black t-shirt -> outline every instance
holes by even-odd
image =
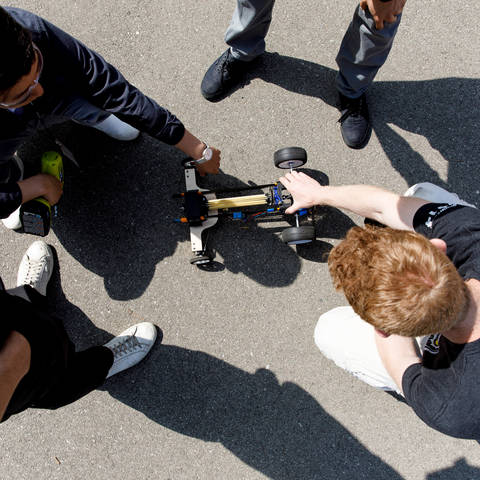
[[[439,334],[430,336],[425,347],[421,364],[415,364],[406,369],[402,379],[403,392],[408,403],[422,420],[434,429],[455,437],[480,440],[480,340],[465,344],[456,344]],[[471,207],[443,204],[426,204],[416,212],[413,222],[414,229],[428,238],[439,238],[445,241],[447,246],[447,255],[452,261],[464,280],[473,279],[480,280],[480,210]]]
[[[36,303],[30,303],[22,298],[10,295],[4,291],[0,291],[0,305],[2,316],[0,323],[0,348],[11,331],[17,331],[23,335],[29,343],[31,348],[31,368],[18,385],[8,405],[5,413],[1,421],[5,421],[9,416],[24,410],[44,396],[50,389],[52,385],[56,384],[66,368],[68,358],[74,350],[73,344],[69,340],[61,322],[48,314]]]

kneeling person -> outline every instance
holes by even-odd
[[[320,186],[316,181],[302,173],[294,172],[280,179],[293,196],[294,202],[288,213],[315,205],[327,205],[345,209],[378,222],[388,227],[353,227],[342,242],[333,249],[329,257],[329,267],[335,286],[343,291],[351,306],[335,308],[321,316],[315,330],[315,343],[325,355],[372,386],[400,393],[423,421],[433,428],[459,438],[480,439],[480,421],[478,372],[480,368],[480,253],[478,249],[480,238],[480,212],[459,199],[456,195],[429,184],[419,184],[413,196],[402,196],[371,186]]]

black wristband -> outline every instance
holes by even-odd
[[[380,0],[380,2],[385,3],[391,2],[393,0]]]

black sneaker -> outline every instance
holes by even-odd
[[[366,95],[364,94],[357,98],[353,99],[345,96],[339,93],[340,103],[340,110],[342,114],[338,121],[341,123],[341,131],[344,142],[349,147],[355,149],[360,149],[366,146],[370,138],[372,129],[370,121],[368,108],[366,100]]]
[[[229,48],[209,67],[201,83],[201,94],[208,100],[213,101],[218,99],[228,93],[229,89],[238,82],[243,72],[248,69],[250,62],[245,62],[234,58],[231,53]]]

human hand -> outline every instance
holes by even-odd
[[[391,0],[388,2],[382,2],[379,0],[360,0],[360,7],[365,11],[368,9],[374,20],[377,30],[380,30],[384,28],[384,23],[394,23],[397,19],[397,15],[401,14],[406,1],[407,0]]]
[[[195,165],[198,172],[201,176],[205,176],[207,173],[214,174],[218,174],[219,171],[221,151],[213,147],[209,147],[212,149],[213,156],[212,154],[212,159],[207,162],[201,164]]]
[[[57,178],[49,174],[41,173],[20,181],[19,180],[18,184],[22,193],[22,204],[37,197],[43,197],[48,201],[50,205],[55,205],[59,200],[63,192],[62,184]]]
[[[308,208],[321,203],[321,191],[323,187],[315,180],[302,172],[293,171],[280,178],[279,180],[290,193],[292,196],[294,201],[293,205],[288,208],[285,213],[290,214],[294,213],[300,209],[304,208]]]

